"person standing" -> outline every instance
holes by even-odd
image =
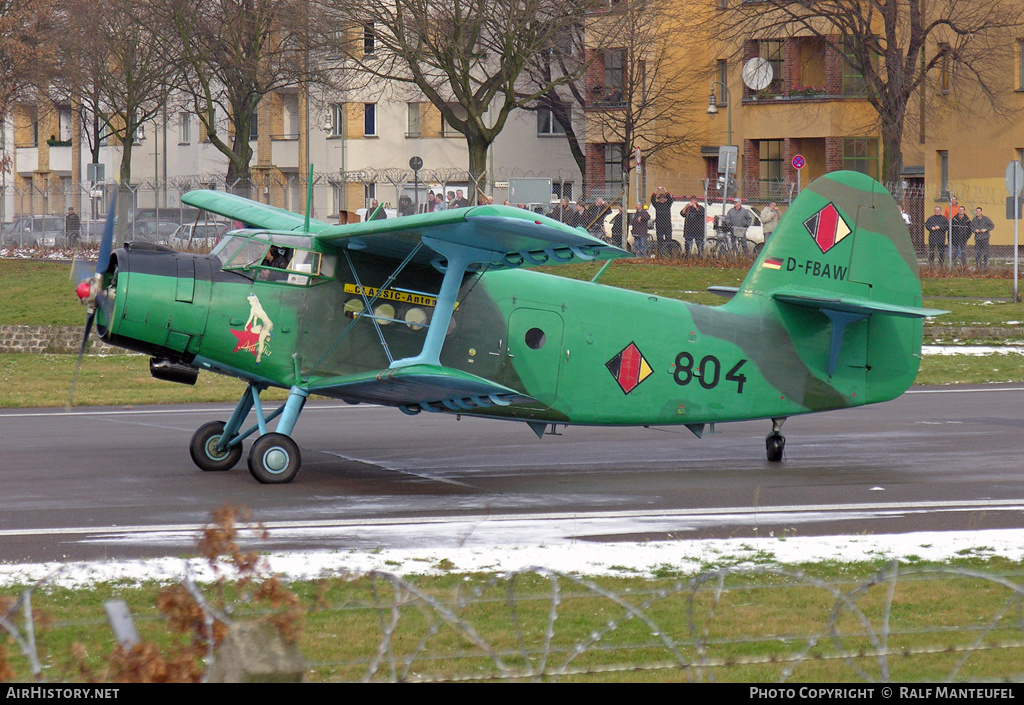
[[[69,207],[65,221],[64,233],[65,237],[65,245],[75,247],[79,244],[81,233],[81,222],[80,218],[73,207]]]
[[[604,219],[609,209],[606,201],[602,198],[597,198],[594,205],[586,208],[584,217],[585,221],[584,225],[588,231],[588,233],[597,238],[602,238],[604,234]]]
[[[684,256],[689,257],[691,245],[693,245],[695,254],[699,257],[703,256],[705,236],[705,208],[698,203],[696,196],[693,196],[690,201],[679,213],[683,217],[684,249]]]
[[[975,239],[975,248],[976,266],[979,271],[986,271],[988,267],[989,253],[989,241],[991,232],[994,228],[994,223],[988,216],[984,215],[981,207],[976,207],[975,212],[975,216],[972,220],[971,225],[971,230]]]
[[[623,228],[627,221],[627,217],[624,203],[619,203],[617,207],[617,211],[611,223],[611,244],[616,247],[623,248]]]
[[[383,206],[379,204],[378,200],[372,199],[369,211],[368,220],[386,219],[387,215]]]
[[[953,251],[951,263],[953,267],[959,266],[966,269],[966,246],[971,234],[971,220],[966,214],[966,210],[964,206],[959,206],[957,214],[953,218],[951,224],[951,240]]]
[[[727,225],[731,226],[732,232],[732,241],[736,252],[746,254],[747,241],[746,236],[746,232],[753,222],[753,218],[752,213],[748,210],[743,208],[741,199],[737,198],[734,201],[734,207],[727,212],[724,219]]]
[[[630,229],[633,239],[633,251],[636,256],[646,256],[648,249],[648,226],[650,219],[650,215],[648,211],[648,207],[645,203],[642,208],[638,208],[634,214],[630,219]]]
[[[664,186],[659,186],[651,197],[651,206],[654,211],[657,246],[656,253],[662,254],[666,243],[672,240],[671,206],[675,201]]]
[[[939,268],[943,267],[945,262],[946,248],[946,234],[949,227],[949,222],[943,214],[943,209],[939,206],[935,206],[933,215],[928,218],[925,223],[925,228],[928,233],[928,256],[929,266],[934,267],[937,255]]]
[[[763,227],[764,243],[767,244],[769,237],[780,222],[782,214],[778,207],[776,202],[772,202],[760,212],[760,218]]]

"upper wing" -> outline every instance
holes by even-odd
[[[550,218],[517,208],[504,206],[478,206],[346,225],[330,226],[319,230],[315,236],[319,242],[343,249],[357,250],[396,260],[404,260],[412,253],[412,261],[427,264],[436,258],[435,252],[449,251],[452,246],[468,254],[472,262],[496,268],[511,268],[633,256],[627,251],[614,247],[578,228],[573,228]],[[414,253],[422,241],[430,250],[421,248]]]
[[[305,217],[299,214],[228,193],[206,190],[197,190],[186,193],[181,199],[184,203],[245,223],[249,227],[282,231],[294,231],[304,229]],[[317,233],[331,225],[311,218],[310,223],[310,232]]]

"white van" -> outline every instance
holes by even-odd
[[[672,242],[665,248],[664,256],[673,257],[681,257],[685,243],[683,231],[684,220],[681,211],[690,201],[676,200],[672,206]],[[720,248],[725,249],[731,244],[719,241],[719,233],[714,227],[716,216],[722,215],[722,203],[711,203],[710,210],[705,206],[705,251],[711,254],[717,253]],[[752,224],[746,231],[747,251],[758,255],[764,244],[763,228],[757,211],[749,206],[743,205],[744,209],[750,211],[752,218]],[[617,211],[613,211],[605,219],[605,237],[610,240],[611,236],[611,224]],[[652,217],[649,226],[650,243],[653,248],[656,230],[653,210],[649,209]],[[626,249],[632,250],[632,236],[627,234]],[[727,210],[733,207],[733,203],[727,203]],[[627,214],[632,215],[636,210],[630,209]],[[703,205],[699,200],[697,205]]]

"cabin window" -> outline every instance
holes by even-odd
[[[530,349],[537,350],[542,348],[546,342],[546,336],[543,330],[536,328],[530,328],[525,335],[525,343]]]

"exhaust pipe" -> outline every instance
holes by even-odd
[[[189,385],[194,385],[198,377],[199,370],[193,367],[170,361],[170,360],[159,358],[150,358],[149,366],[151,374],[154,378],[166,381]]]

